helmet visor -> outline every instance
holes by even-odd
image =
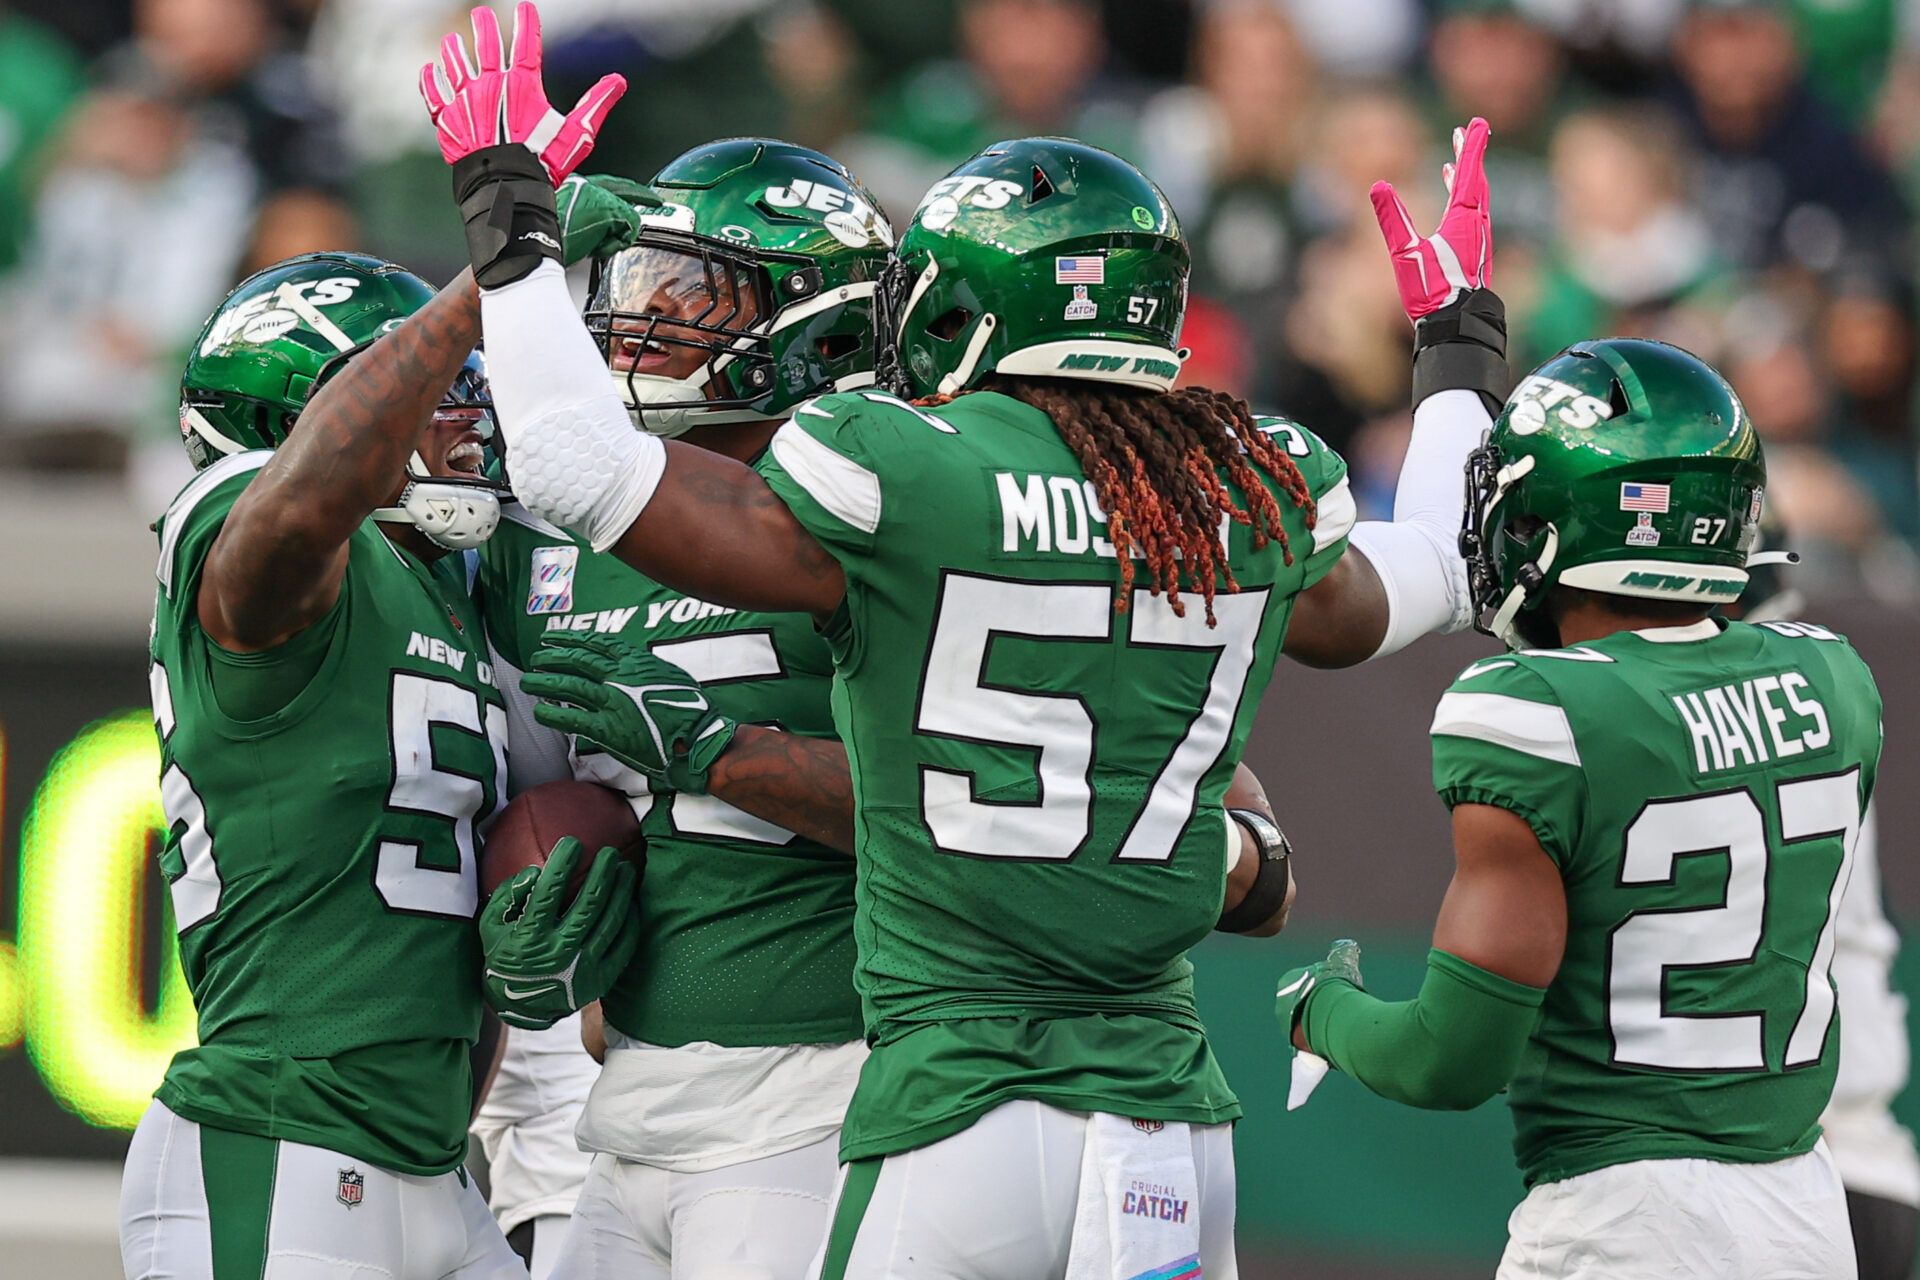
[[[756,264],[704,244],[642,243],[618,253],[604,265],[587,319],[614,374],[634,374],[683,381],[694,380],[702,367],[718,364],[729,352],[736,360],[767,360],[767,339],[755,331],[771,313],[766,273]]]

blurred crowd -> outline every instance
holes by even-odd
[[[1818,571],[1802,575],[1812,593],[1920,596],[1920,468],[1916,468],[1915,209],[1920,208],[1920,0],[545,0],[548,82],[558,103],[613,68],[633,83],[588,167],[642,178],[687,145],[732,133],[775,134],[831,151],[875,189],[898,226],[945,169],[997,137],[1073,133],[1134,159],[1165,187],[1194,245],[1187,380],[1227,388],[1310,425],[1348,456],[1373,508],[1385,507],[1407,429],[1407,334],[1366,197],[1374,179],[1394,180],[1423,222],[1436,214],[1449,128],[1476,113],[1491,120],[1498,287],[1508,302],[1517,366],[1585,337],[1627,332],[1680,342],[1728,372],[1768,442],[1772,501]],[[225,288],[254,267],[309,248],[361,247],[445,280],[462,262],[460,233],[414,83],[417,68],[466,7],[446,0],[0,0],[0,467],[124,471],[145,496],[180,478],[171,398],[186,345]]]

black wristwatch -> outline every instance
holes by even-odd
[[[1268,921],[1284,905],[1289,878],[1289,869],[1292,847],[1284,833],[1272,819],[1257,810],[1228,807],[1226,814],[1256,837],[1260,851],[1260,862],[1254,883],[1243,900],[1231,910],[1224,911],[1215,927],[1216,931],[1238,933],[1256,928]]]

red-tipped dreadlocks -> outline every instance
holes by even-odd
[[[1256,427],[1246,403],[1226,393],[1199,387],[1162,393],[1116,385],[994,375],[983,380],[982,388],[1014,397],[1046,413],[1080,463],[1108,517],[1108,535],[1122,567],[1116,611],[1125,611],[1134,579],[1133,552],[1137,547],[1152,576],[1152,594],[1165,593],[1175,615],[1185,617],[1181,583],[1203,595],[1209,626],[1215,621],[1212,605],[1219,582],[1230,592],[1239,590],[1218,538],[1221,516],[1250,527],[1255,548],[1277,539],[1289,566],[1293,560],[1278,504],[1254,468],[1270,476],[1304,513],[1310,529],[1317,513],[1305,480],[1292,460]],[[1222,470],[1247,499],[1242,508],[1220,477]]]

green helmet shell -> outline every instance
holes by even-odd
[[[284,442],[299,412],[326,371],[424,305],[434,290],[418,277],[393,264],[364,255],[332,252],[301,255],[264,269],[238,284],[213,314],[193,345],[182,378],[180,418],[185,447],[198,469],[225,455],[247,449],[272,449]]]
[[[1755,543],[1766,474],[1760,439],[1736,394],[1721,376],[1693,355],[1662,342],[1614,338],[1571,346],[1520,380],[1483,446],[1468,463],[1468,517],[1461,541],[1479,611],[1496,610],[1487,630],[1513,645],[1525,633],[1543,634],[1537,624],[1550,587],[1557,583],[1605,594],[1715,604],[1736,600],[1747,583],[1747,554]]]
[[[641,211],[645,227],[635,245],[595,263],[586,320],[614,369],[615,381],[643,429],[675,436],[695,425],[783,417],[809,397],[873,384],[872,300],[894,236],[874,197],[844,165],[819,152],[772,138],[733,138],[705,144],[674,159],[650,180],[665,207]],[[663,258],[704,274],[709,305],[697,316],[676,320],[645,309],[650,268]],[[619,368],[617,357],[626,344],[702,349],[708,356],[694,373],[680,379]]]
[[[1171,386],[1186,355],[1176,346],[1186,303],[1191,256],[1166,196],[1139,169],[1116,155],[1072,139],[1041,137],[994,143],[931,187],[901,240],[883,292],[883,380],[910,397],[954,393],[975,385],[989,373],[1097,380],[1164,390]]]

